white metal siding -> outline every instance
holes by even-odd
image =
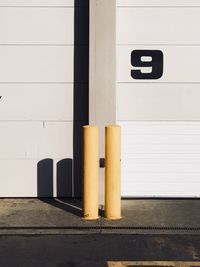
[[[173,46],[175,45],[167,46],[157,45],[151,46],[125,45],[123,46],[118,46],[118,60],[117,77],[119,78],[116,80],[120,83],[126,82],[135,83],[141,83],[141,81],[133,80],[130,74],[130,70],[134,67],[131,66],[130,59],[131,52],[135,49],[149,49],[162,50],[164,54],[164,73],[162,77],[158,80],[143,80],[142,83],[153,83],[151,82],[159,83],[163,82],[168,83],[193,83],[200,82],[199,70],[200,68],[200,61],[198,60],[200,57],[200,46],[195,45],[189,46]],[[200,18],[200,14],[199,12],[199,17]],[[200,24],[200,19],[199,20]]]
[[[63,121],[61,120],[69,121],[73,121],[73,84],[69,83],[70,84],[52,84],[54,83],[44,84],[40,83],[40,84],[29,83],[17,84],[10,84],[0,83],[0,95],[3,96],[1,100],[0,111],[0,121],[15,120],[31,121],[29,120],[41,121],[45,120],[46,121],[52,120],[57,121]]]
[[[142,45],[149,44],[147,45],[154,44],[152,45],[160,44],[175,45],[199,44],[199,33],[200,31],[198,26],[200,19],[200,7],[189,7],[187,8],[170,6],[168,7],[158,7],[160,8],[152,7],[136,7],[131,7],[118,8],[118,16],[117,33],[118,31],[117,42],[119,44],[138,44]]]
[[[199,96],[200,82],[200,31],[198,26],[200,22],[200,1],[175,1],[117,0],[117,97],[116,101],[117,109],[117,121],[122,127],[122,196],[129,197],[200,197],[200,113]],[[134,80],[131,76],[131,52],[136,49],[161,50],[164,55],[164,69],[163,76],[157,80]]]
[[[0,159],[28,159],[26,160],[34,159],[38,159],[38,161],[47,158],[67,158],[71,157],[72,153],[72,143],[68,140],[72,140],[73,126],[71,122],[61,122],[57,121],[53,122],[39,122],[14,121],[16,122],[10,121],[11,122],[5,121],[7,122],[1,122],[0,125],[1,138],[0,143],[1,150],[0,151]]]
[[[1,72],[0,82],[13,82],[11,83],[24,82],[42,82],[46,83],[48,82],[52,83],[59,82],[64,82],[73,83],[73,46],[62,47],[56,46],[51,47],[47,46],[1,46],[0,49],[0,74]]]
[[[0,145],[0,197],[34,197],[38,196],[37,187],[37,165],[41,160],[49,158],[54,161],[54,196],[56,196],[56,163],[61,160],[66,158],[73,159],[73,121],[74,45],[74,1],[70,0],[0,0],[0,111],[0,130],[1,134]],[[80,88],[85,86],[83,79],[76,82],[83,83]]]
[[[157,0],[117,0],[117,6],[120,7],[148,7],[146,6],[155,7],[161,7],[166,6],[164,7],[171,6],[175,7],[179,6],[182,7],[186,6],[187,7],[196,6],[200,6],[199,0],[162,0],[163,1]],[[3,0],[5,1],[7,0]]]
[[[123,176],[122,185],[122,195],[128,197],[134,196],[139,197],[200,197],[200,122],[150,122],[145,121],[141,122],[120,122],[123,130],[122,149],[122,172]]]
[[[64,8],[74,7],[74,0],[0,0],[0,6],[5,7],[5,6],[14,7],[12,6],[19,7],[28,7],[26,6],[35,7],[66,7]],[[79,6],[85,6],[85,2],[83,0],[83,4],[81,3],[82,1],[79,1]]]
[[[200,107],[199,103],[200,95],[200,86],[198,83],[194,84],[186,83],[179,83],[175,84],[167,83],[140,83],[135,85],[128,83],[118,83],[117,86],[117,118],[119,121],[144,120],[161,120],[166,117],[169,120],[199,120],[200,116]]]
[[[39,44],[74,44],[74,33],[72,25],[73,25],[74,9],[72,8],[64,8],[60,7],[54,8],[40,8],[22,7],[24,8],[16,7],[1,7],[0,12],[1,23],[0,26],[0,40],[1,44]]]

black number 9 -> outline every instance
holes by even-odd
[[[133,79],[158,79],[162,77],[163,73],[163,55],[162,51],[158,50],[133,50],[131,54],[131,63],[133,67],[151,67],[153,71],[149,72],[142,72],[142,69],[138,70],[138,69],[131,70],[131,75]],[[142,57],[149,57],[143,60]]]

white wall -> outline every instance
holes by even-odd
[[[199,197],[200,151],[200,107],[199,103],[200,93],[200,4],[198,0],[190,1],[186,0],[180,1],[162,0],[117,0],[117,104],[117,121],[122,127],[122,195],[128,197]],[[163,76],[156,80],[136,80],[131,77],[131,71],[133,67],[131,63],[131,52],[136,49],[143,50],[162,50],[164,57],[164,65]],[[147,67],[146,71],[151,71]]]
[[[46,158],[50,158],[54,160],[54,195],[56,195],[56,175],[55,170],[57,161],[67,158],[73,159],[73,115],[74,65],[74,0],[0,0],[0,97],[0,130],[1,134],[0,147],[0,197],[37,197],[37,163]],[[75,82],[84,83],[81,79]],[[85,6],[80,4],[81,8]]]
[[[184,7],[184,6],[188,7],[195,6],[200,6],[199,0],[189,0],[191,1],[185,0],[161,0],[163,1],[157,0],[150,0],[152,1],[146,0],[116,0],[117,6],[120,7],[141,7],[164,7],[162,6],[166,7],[171,6],[175,7],[179,6]]]
[[[89,84],[90,86],[90,95],[89,110],[90,124],[97,125],[100,132],[99,136],[100,142],[99,141],[100,158],[105,158],[105,126],[116,122],[116,0],[91,0],[90,3],[90,80]],[[100,204],[104,204],[104,169],[100,169],[100,199],[99,197]]]
[[[118,1],[117,18],[117,80],[118,84],[117,89],[117,112],[121,120],[133,119],[159,119],[163,120],[172,119],[176,120],[193,119],[195,120],[200,118],[200,107],[197,100],[199,96],[198,84],[200,84],[200,77],[199,73],[200,65],[200,36],[199,32],[200,14],[200,9],[196,1],[181,1],[181,4],[176,2],[164,1],[159,5],[158,1],[141,1],[139,6],[138,1],[130,0],[128,1]],[[161,50],[164,55],[164,67],[163,76],[157,80],[135,80],[131,77],[130,72],[133,68],[131,64],[131,52],[137,49]],[[130,95],[133,102],[133,108],[126,102]],[[122,102],[122,95],[124,95],[124,105]]]

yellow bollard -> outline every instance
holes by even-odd
[[[121,219],[121,161],[121,127],[117,125],[110,125],[106,127],[105,136],[105,216],[107,219],[114,220]]]
[[[89,220],[93,220],[98,219],[98,186],[99,180],[98,182],[99,170],[99,142],[98,137],[99,139],[98,128],[95,126],[83,126],[83,213],[84,219]]]

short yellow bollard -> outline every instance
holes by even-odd
[[[84,219],[89,220],[93,220],[98,219],[98,186],[99,180],[98,182],[99,174],[99,138],[98,127],[94,126],[88,126],[90,125],[86,126],[83,126],[83,213]]]
[[[121,161],[121,127],[117,125],[110,125],[106,127],[105,136],[105,216],[107,219],[114,220],[121,219]]]

